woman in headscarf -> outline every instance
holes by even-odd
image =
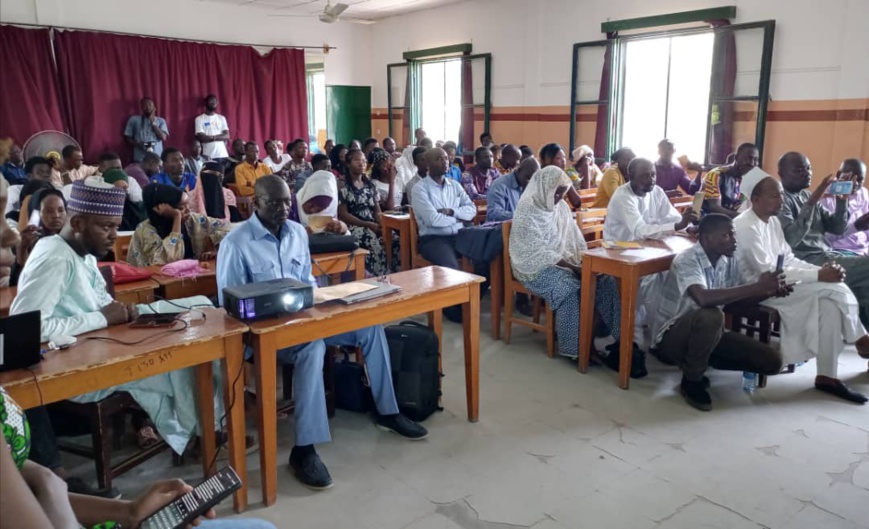
[[[379,203],[377,190],[369,178],[365,175],[366,163],[365,157],[361,150],[349,151],[347,156],[348,166],[348,174],[342,182],[339,188],[339,196],[338,217],[347,224],[360,247],[369,250],[369,254],[366,258],[366,270],[377,277],[389,273],[381,230],[381,211]]]
[[[377,148],[371,151],[368,156],[368,164],[371,169],[371,178],[378,192],[381,211],[390,211],[395,209],[399,209],[402,203],[403,193],[405,185],[397,176],[394,159],[386,150]]]
[[[347,147],[343,144],[336,144],[328,154],[330,159],[331,167],[332,172],[336,178],[341,179],[346,175],[347,167],[345,158],[348,151]]]
[[[66,204],[62,192],[52,187],[51,188],[41,189],[31,195],[27,205],[28,224],[20,227],[21,239],[15,250],[16,260],[12,267],[11,275],[9,281],[9,286],[16,286],[21,272],[30,254],[38,240],[44,237],[58,234],[64,226],[66,218]]]
[[[400,158],[395,161],[396,177],[396,181],[401,181],[402,185],[406,186],[409,181],[417,174],[417,168],[414,162],[413,152],[418,147],[414,145],[406,148],[402,153]]]
[[[214,218],[221,218],[228,222],[234,221],[232,208],[237,208],[237,200],[235,194],[229,189],[223,186],[224,173],[220,162],[212,161],[203,162],[202,168],[197,178],[197,183],[193,191],[192,201],[190,205],[191,211]],[[236,215],[239,220],[241,215]]]
[[[336,180],[331,171],[317,171],[308,178],[298,193],[296,199],[298,207],[298,222],[311,232],[309,225],[309,215],[328,215],[334,219],[324,229],[324,231],[342,234],[348,233],[348,229],[346,224],[337,219],[338,211],[338,189]]]
[[[567,165],[566,169],[566,173],[572,182],[574,189],[585,189],[597,187],[599,181],[602,176],[602,172],[595,163],[594,152],[588,145],[581,145],[574,150],[571,157],[572,163]]]
[[[572,183],[559,167],[551,165],[534,174],[522,195],[515,211],[509,244],[510,256],[514,275],[531,293],[544,299],[555,312],[559,351],[561,355],[576,359],[579,349],[579,322],[582,252],[587,250],[587,244],[563,197]],[[620,318],[620,305],[615,281],[610,276],[599,276],[594,305],[615,338],[619,340]]]
[[[137,227],[130,243],[127,260],[133,266],[142,267],[167,264],[184,259],[198,259],[204,261],[214,259],[220,242],[230,231],[229,224],[222,220],[194,213],[189,210],[189,198],[186,192],[173,186],[154,184],[149,184],[143,191],[148,218]]]

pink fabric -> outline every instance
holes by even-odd
[[[204,273],[207,273],[209,270],[201,266],[198,260],[186,259],[167,264],[161,268],[161,274],[172,277],[181,278],[194,278]]]

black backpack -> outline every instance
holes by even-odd
[[[427,327],[413,321],[406,321],[398,325],[386,327],[385,332],[389,347],[393,381],[397,402],[400,412],[413,421],[423,421],[435,411],[444,410],[439,406],[440,390],[440,379],[442,375],[439,370],[439,343],[437,334]]]

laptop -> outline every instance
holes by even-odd
[[[34,366],[41,361],[41,318],[39,310],[26,313],[0,318],[0,372]]]

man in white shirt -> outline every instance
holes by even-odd
[[[781,320],[781,351],[785,363],[797,363],[817,356],[815,388],[848,401],[862,404],[867,401],[867,397],[851,389],[837,378],[838,357],[847,343],[855,343],[859,355],[869,359],[869,337],[859,319],[859,304],[852,291],[844,282],[844,269],[833,261],[817,266],[796,258],[786,240],[777,215],[783,207],[783,188],[775,178],[767,177],[755,186],[751,192],[751,208],[738,216],[734,221],[738,244],[736,254],[740,269],[746,280],[753,281],[763,273],[774,270],[779,256],[783,257],[783,270],[789,283],[797,282],[791,295],[786,298],[768,298],[760,303],[778,310]]]
[[[203,153],[209,160],[216,160],[229,157],[225,142],[230,139],[228,122],[224,116],[216,113],[218,102],[218,98],[214,95],[208,95],[205,100],[205,105],[206,111],[195,118],[195,135],[202,145]]]
[[[659,238],[664,235],[687,228],[694,218],[693,211],[690,207],[682,214],[678,213],[663,190],[656,185],[656,172],[654,162],[644,158],[634,158],[628,166],[627,173],[628,182],[617,188],[609,202],[604,226],[603,239],[609,241],[634,241]],[[635,341],[640,344],[645,343],[642,327],[648,323],[646,316],[654,314],[654,308],[646,305],[656,298],[657,292],[662,288],[666,272],[641,278],[638,299],[635,332]]]

